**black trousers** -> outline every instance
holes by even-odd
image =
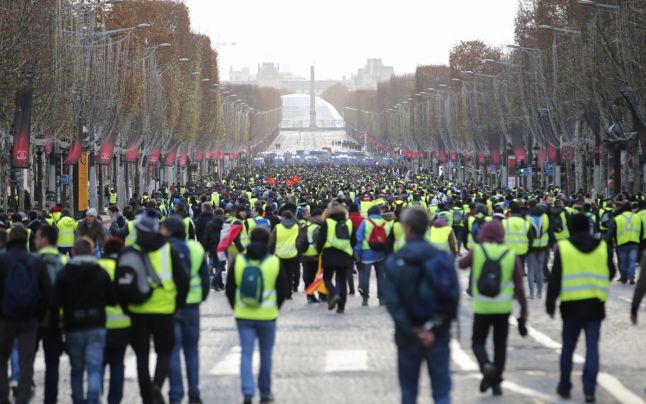
[[[302,276],[305,287],[306,288],[314,282],[318,268],[318,260],[302,260],[303,271]]]
[[[38,329],[38,323],[36,319],[0,319],[0,403],[9,403],[8,362],[13,345],[14,339],[17,339],[18,343],[20,373],[17,392],[15,400],[16,404],[26,404],[30,402],[31,385],[33,378],[33,368],[35,356],[36,341]]]
[[[325,267],[323,274],[324,281],[329,294],[329,298],[334,298],[338,294],[340,298],[338,305],[342,310],[345,306],[347,298],[347,280],[348,272],[352,269],[345,267]],[[332,281],[332,279],[335,274],[335,280],[336,286]]]
[[[153,385],[161,388],[169,373],[171,353],[175,343],[174,315],[160,314],[131,314],[131,345],[136,354],[137,364],[137,371],[141,397],[144,404],[152,404],[151,390]],[[152,336],[157,357],[157,361],[155,369],[154,379],[151,381],[149,370],[149,363],[150,341]]]
[[[493,344],[494,348],[493,363],[497,371],[497,376],[496,385],[503,381],[502,376],[505,367],[507,342],[509,329],[508,314],[493,314],[491,315],[475,314],[473,324],[472,345],[472,349],[482,371],[484,365],[490,362],[486,349],[486,342],[490,328],[493,328]]]
[[[280,259],[281,270],[286,274],[289,283],[290,289],[289,295],[291,298],[292,291],[297,291],[300,281],[300,262],[298,257],[287,259]]]

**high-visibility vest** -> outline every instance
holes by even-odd
[[[60,219],[56,225],[58,229],[58,235],[57,246],[64,248],[70,248],[74,246],[75,236],[75,231],[77,227],[77,222],[69,216],[65,216]]]
[[[438,209],[438,206],[436,205],[430,205],[429,210],[431,217],[435,217],[435,215]]]
[[[466,247],[468,250],[472,250],[475,246],[477,244],[476,240],[474,240],[472,232],[474,224],[479,217],[473,216],[469,216],[467,219],[467,243]],[[492,218],[488,216],[484,216],[484,219],[485,223],[490,221],[493,219]]]
[[[296,257],[298,253],[296,246],[296,242],[299,231],[299,227],[295,225],[289,228],[280,223],[276,227],[276,242],[275,255],[279,258],[284,259],[288,259]]]
[[[606,223],[604,223],[603,218],[606,213],[608,213],[612,214],[612,210],[605,207],[603,207],[598,211],[599,217],[599,230],[602,231],[607,231],[608,229],[606,225]],[[641,218],[641,210],[639,213]]]
[[[440,211],[437,215],[436,217],[438,218],[442,217],[446,219],[448,227],[452,227],[453,225],[453,216],[451,212],[446,210],[444,211]]]
[[[360,213],[363,218],[367,218],[368,216],[368,210],[373,206],[373,202],[369,201],[361,201],[360,204]]]
[[[278,309],[276,287],[276,282],[280,268],[280,264],[279,259],[275,256],[266,257],[262,262],[257,260],[248,260],[244,253],[236,257],[234,268],[234,276],[236,287],[234,310],[234,315],[236,319],[269,321],[274,320],[278,317]],[[243,304],[240,297],[239,288],[241,283],[244,270],[247,265],[257,265],[261,269],[263,280],[263,300],[260,306],[253,307]]]
[[[515,266],[516,255],[512,249],[505,246],[491,243],[483,243],[473,249],[471,289],[473,300],[473,309],[475,314],[502,314],[511,313],[513,309],[513,274]],[[500,293],[495,297],[489,297],[480,295],[477,285],[486,259],[483,252],[483,248],[490,260],[498,260],[506,251],[507,253],[500,262],[501,270],[501,278]]]
[[[463,218],[464,216],[464,210],[458,207],[453,207],[451,213],[456,214],[461,214]],[[461,223],[452,223],[457,227],[464,227],[464,223],[463,222]]]
[[[402,248],[405,244],[406,243],[405,236],[403,229],[403,228],[400,222],[395,222],[393,225],[393,234],[395,241],[394,246],[394,250],[395,252]]]
[[[128,235],[126,237],[124,241],[125,246],[128,247],[134,245],[136,241],[136,229],[134,225],[135,224],[134,220],[132,220],[127,222],[128,231]]]
[[[344,252],[352,257],[353,253],[350,239],[345,240],[341,239],[337,239],[336,234],[336,226],[338,222],[336,220],[329,218],[326,219],[327,229],[327,234],[326,241],[324,245],[323,249],[334,248]],[[353,228],[351,220],[346,220],[345,222],[348,229],[349,234],[351,234]]]
[[[51,212],[45,220],[50,226],[55,226],[60,219],[61,217],[61,212]]]
[[[243,221],[242,226],[243,226],[240,235],[240,240],[242,244],[245,248],[249,245],[251,241],[250,238],[251,231],[257,226],[256,221],[252,218],[248,218]]]
[[[557,241],[560,240],[568,239],[570,235],[569,229],[568,226],[567,217],[565,211],[566,210],[562,210],[559,215],[561,219],[562,225],[562,231],[554,233],[555,238]]]
[[[527,253],[529,248],[529,239],[527,234],[529,229],[529,224],[525,219],[518,217],[511,217],[503,220],[503,226],[505,234],[505,245],[514,251],[518,255],[523,255]]]
[[[177,290],[172,275],[173,267],[172,269],[171,246],[167,241],[164,245],[157,250],[149,252],[148,255],[150,262],[161,283],[158,285],[152,285],[153,289],[151,297],[145,302],[139,305],[129,305],[129,311],[138,314],[173,314],[176,309],[176,300]],[[132,247],[138,249],[137,243]]]
[[[211,204],[215,207],[219,207],[220,203],[220,194],[216,192],[213,192],[211,195]]]
[[[118,304],[114,306],[106,306],[105,310],[106,314],[106,329],[120,329],[129,328],[131,325],[131,320],[129,316],[124,313],[120,305]],[[96,261],[109,275],[111,282],[114,282],[116,267],[116,260],[111,258],[101,258]]]
[[[642,223],[640,218],[637,214],[630,212],[624,212],[615,218],[616,226],[616,233],[617,245],[620,246],[624,245],[630,242],[639,243]]]
[[[436,248],[444,251],[451,252],[450,245],[450,239],[452,228],[447,226],[437,227],[432,226],[428,230],[425,237],[428,242]]]
[[[548,246],[549,238],[549,219],[546,214],[542,214],[541,219],[540,234],[536,235],[532,242],[532,247],[537,248],[543,248]]]
[[[191,264],[190,271],[190,283],[189,290],[186,301],[187,304],[198,304],[202,302],[203,298],[201,279],[199,271],[205,258],[205,251],[201,244],[193,240],[187,240],[186,245],[189,251]]]
[[[646,209],[642,209],[644,210],[640,210],[637,214],[641,220],[642,224],[642,230],[646,225]],[[642,240],[646,239],[646,231],[644,231],[642,236]]]
[[[608,256],[608,251],[606,242],[602,239],[596,249],[588,253],[581,252],[568,240],[562,240],[558,242],[558,248],[560,253],[562,272],[560,298],[562,302],[582,300],[596,298],[603,302],[607,301],[608,295],[610,271],[607,264]]]
[[[318,255],[318,252],[316,248],[316,240],[314,240],[314,234],[317,229],[321,229],[319,225],[315,223],[310,222],[306,224],[306,228],[308,244],[308,249],[301,255],[307,257],[313,257]]]
[[[374,219],[367,219],[363,222],[365,223],[364,228],[364,236],[362,244],[362,250],[370,250],[370,247],[368,241],[374,227],[373,223],[378,226],[383,226],[386,235],[388,236],[392,229],[392,224],[391,224],[380,218]]]
[[[108,201],[110,205],[116,205],[117,203],[117,193],[115,192],[110,192],[109,195]]]
[[[185,229],[185,239],[188,240],[189,240],[189,238],[190,226],[192,222],[190,218],[190,217],[186,216],[188,217],[183,218],[184,225]],[[195,237],[192,239],[195,240]],[[193,228],[195,229],[194,225]]]

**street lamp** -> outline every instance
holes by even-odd
[[[555,32],[562,33],[577,35],[581,35],[581,31],[569,28],[565,28],[555,27],[549,25],[545,25],[543,24],[538,26],[539,29],[548,30]]]
[[[603,4],[590,0],[579,0],[576,2],[580,5],[597,7],[598,8],[616,11],[620,9],[620,6],[616,5]]]

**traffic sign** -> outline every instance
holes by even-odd
[[[60,184],[63,185],[68,185],[69,181],[68,175],[61,175],[60,178]]]
[[[545,175],[551,177],[553,176],[553,166],[552,162],[546,162],[545,165],[544,169],[545,171]]]

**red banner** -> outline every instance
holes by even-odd
[[[137,162],[137,160],[139,155],[139,151],[140,141],[132,141],[128,147],[124,159],[125,162]]]
[[[108,165],[114,154],[115,136],[111,134],[103,143],[101,146],[96,159],[96,164],[103,165]]]
[[[207,160],[211,160],[212,154],[213,153],[209,150],[207,150],[205,154],[205,159]]]
[[[160,147],[155,147],[157,148],[153,148],[150,154],[148,161],[148,165],[151,166],[155,166],[159,163],[160,157]]]
[[[68,152],[66,160],[65,159],[64,164],[69,165],[73,165],[77,163],[80,157],[81,153],[81,141],[80,137],[77,136],[74,140]]]
[[[502,162],[502,160],[500,152],[498,148],[493,148],[490,150],[491,164],[496,165],[500,165]]]
[[[484,153],[478,152],[477,155],[477,160],[478,164],[482,166],[486,164],[486,157]]]
[[[180,155],[179,162],[180,167],[184,167],[187,165],[189,158],[188,153],[184,153]]]
[[[203,158],[204,152],[202,150],[198,150],[196,153],[196,155],[195,159],[197,162],[201,162]]]
[[[32,105],[32,88],[25,86],[16,92],[16,103],[15,118],[14,122],[15,128],[13,143],[11,163],[11,168],[29,168],[30,140],[31,113]]]
[[[168,167],[176,165],[175,164],[177,154],[177,150],[175,149],[176,150],[172,150],[167,153],[164,160],[164,166],[168,166]]]
[[[547,157],[548,161],[553,162],[557,162],[558,164],[558,149],[554,146],[550,144],[547,144]]]
[[[53,134],[51,130],[47,130],[45,136],[45,140],[46,142],[44,146],[45,156],[49,157],[53,151],[54,147],[54,138]]]

